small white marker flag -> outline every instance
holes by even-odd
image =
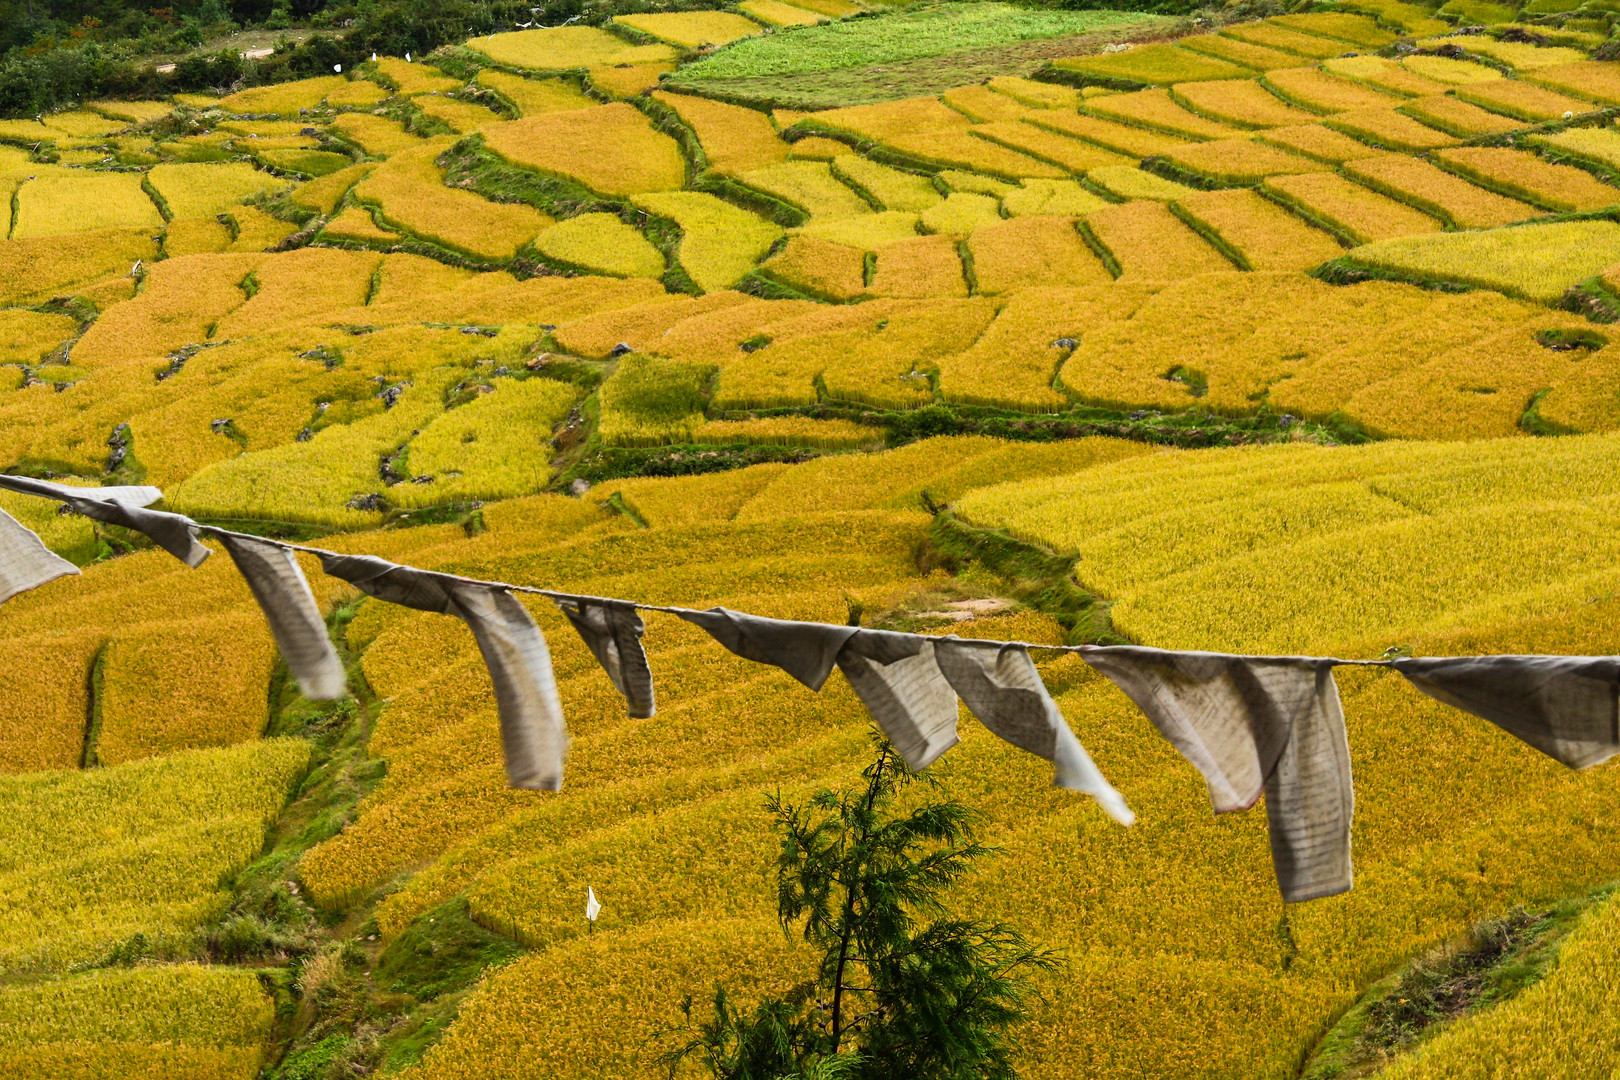
[[[594,889],[588,885],[587,892],[587,898],[585,911],[587,919],[592,922],[596,921],[601,906],[594,894]]]
[[[342,64],[334,64],[334,71],[341,74],[342,68]]]

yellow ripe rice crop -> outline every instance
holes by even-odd
[[[943,198],[926,176],[906,172],[877,163],[860,156],[851,154],[834,159],[830,166],[834,175],[887,210],[918,212],[937,205]]]
[[[703,392],[714,372],[710,365],[649,358],[630,353],[598,391],[601,414],[599,430],[605,446],[654,446],[666,443],[691,441],[691,432],[703,424]]]
[[[1312,112],[1332,114],[1355,110],[1391,108],[1401,103],[1403,98],[1374,89],[1359,82],[1329,74],[1314,66],[1269,71],[1262,78],[1265,86],[1285,100]]]
[[[1080,140],[1055,133],[1048,129],[1018,120],[979,124],[970,131],[973,135],[1061,167],[1073,173],[1083,174],[1092,168],[1130,163],[1129,157]]]
[[[374,167],[372,163],[361,163],[301,184],[291,192],[290,199],[297,205],[324,215],[330,215],[352,187],[367,175]]]
[[[243,1051],[249,1070],[215,1075],[252,1076],[274,1020],[273,1004],[253,972],[196,965],[175,965],[101,970],[29,985],[13,986],[0,993],[0,1039],[13,1053],[48,1056],[74,1046],[87,1050],[97,1044],[165,1045],[178,1049]]]
[[[1118,166],[1094,170],[1087,179],[1109,193],[1122,199],[1167,201],[1182,197],[1196,189],[1163,178],[1132,166]]]
[[[400,93],[408,95],[428,94],[458,89],[463,81],[448,76],[440,69],[429,64],[408,62],[398,57],[383,57],[374,62],[374,69]]]
[[[54,636],[37,635],[15,636],[0,646],[0,655],[6,662],[4,674],[0,674],[0,695],[10,704],[0,725],[0,773],[31,772],[49,769],[75,769],[83,764],[85,721],[89,706],[88,688],[93,664],[104,643],[103,633],[94,630]],[[61,546],[56,537],[46,540],[56,551]],[[46,654],[52,659],[48,665],[37,662]],[[83,556],[79,550],[63,554]],[[5,507],[16,517],[15,508]]]
[[[1408,285],[1369,281],[1346,290],[1297,274],[1258,274],[1209,275],[1166,287],[1142,304],[1127,322],[1101,323],[1083,338],[1062,369],[1063,387],[1083,401],[1120,408],[1211,409],[1232,414],[1251,413],[1262,404],[1298,415],[1323,418],[1337,412],[1383,436],[1470,439],[1523,435],[1519,424],[1530,399],[1546,390],[1561,424],[1600,431],[1620,425],[1620,408],[1601,390],[1610,363],[1601,350],[1560,356],[1539,343],[1542,331],[1578,328],[1577,319],[1490,291],[1436,295]],[[1183,336],[1160,336],[1174,326]]]
[[[1053,388],[1055,372],[1065,352],[1055,343],[1065,338],[1077,340],[1102,323],[1128,318],[1147,293],[1138,287],[1113,284],[1104,271],[1100,278],[1109,284],[1074,287],[1030,286],[1011,293],[995,320],[969,349],[940,358],[940,394],[945,401],[1038,413],[1063,411],[1071,404],[1067,396]]]
[[[988,294],[1005,293],[1024,287],[1040,285],[1089,285],[1113,280],[1107,269],[1076,231],[1071,218],[1031,215],[1001,221],[977,229],[966,240],[978,293]]]
[[[690,11],[682,12],[614,16],[614,21],[644,34],[685,48],[694,49],[722,45],[763,32],[760,25],[740,15],[716,11]]]
[[[1218,34],[1205,33],[1179,39],[1176,43],[1180,48],[1189,50],[1242,67],[1258,71],[1297,66],[1300,59],[1298,55],[1285,52]]]
[[[808,136],[797,140],[790,145],[789,160],[811,160],[832,161],[841,157],[856,156],[856,151],[846,143],[820,136]]]
[[[422,145],[422,140],[406,132],[401,122],[365,113],[348,113],[339,116],[331,123],[331,131],[339,137],[358,146],[366,153],[373,156],[387,157],[401,151]]]
[[[262,163],[282,172],[313,178],[327,175],[353,165],[352,159],[348,155],[325,151],[272,148],[255,152],[255,158]]]
[[[1065,169],[987,139],[977,138],[971,131],[942,129],[921,131],[892,137],[884,144],[910,159],[931,167],[958,168],[971,170],[1008,180],[1017,180],[1028,177],[1059,178],[1069,175]]]
[[[1188,139],[1201,140],[1237,137],[1242,131],[1230,125],[1216,122],[1197,115],[1176,102],[1170,90],[1162,88],[1090,99],[1085,106],[1088,113],[1105,118]]]
[[[1305,14],[1279,16],[1266,20],[1271,25],[1314,35],[1345,41],[1365,49],[1379,49],[1394,43],[1397,36],[1377,26],[1373,19],[1360,15],[1337,12],[1322,12]]]
[[[0,1048],[0,1071],[17,1076],[49,1076],[56,1080],[126,1080],[183,1076],[193,1080],[251,1080],[258,1075],[263,1054],[261,1048],[232,1047],[224,1049],[120,1042],[68,1042]]]
[[[166,206],[171,217],[204,217],[222,213],[252,197],[280,190],[286,186],[284,181],[244,163],[159,164],[148,173],[148,181]]]
[[[760,266],[759,273],[805,295],[837,303],[847,302],[865,293],[865,256],[862,249],[803,234],[790,236],[783,248]]]
[[[587,79],[591,87],[598,92],[615,100],[627,100],[635,98],[659,85],[662,75],[675,69],[675,63],[668,61],[655,61],[644,63],[592,67],[587,70]],[[651,46],[655,49],[667,48],[663,46]]]
[[[655,130],[645,116],[631,105],[618,103],[571,111],[545,113],[503,124],[484,132],[486,146],[515,165],[573,180],[593,191],[616,196],[679,189],[685,184],[686,163],[675,140]]]
[[[1053,66],[1061,70],[1095,78],[1162,86],[1194,81],[1241,78],[1252,75],[1251,69],[1164,43],[1136,46],[1121,52],[1096,56],[1067,57],[1054,61]]]
[[[399,506],[424,506],[459,499],[504,499],[530,494],[541,489],[550,477],[552,427],[566,417],[577,396],[574,386],[539,377],[521,381],[500,380],[494,392],[440,415],[411,439],[401,469],[410,479],[390,489],[389,498]],[[418,482],[423,476],[432,478],[431,482]]]
[[[1558,91],[1611,106],[1620,105],[1620,79],[1616,78],[1612,62],[1583,61],[1554,67],[1543,67],[1526,75],[1529,80]]]
[[[337,108],[368,109],[380,103],[390,96],[388,91],[372,82],[360,79],[355,79],[338,88],[328,91],[325,102],[329,107]]]
[[[296,115],[301,111],[317,108],[329,94],[347,88],[348,80],[341,76],[322,76],[292,82],[246,89],[220,99],[217,106],[231,113],[290,115]]]
[[[802,209],[813,217],[839,218],[872,213],[872,208],[849,187],[838,180],[827,163],[814,161],[787,161],[750,170],[739,175],[738,180],[749,186]]]
[[[1208,118],[1242,128],[1271,128],[1310,123],[1316,118],[1312,113],[1286,104],[1267,91],[1257,81],[1246,79],[1186,84],[1172,88],[1172,97],[1180,104]]]
[[[623,223],[616,215],[607,213],[589,213],[569,219],[543,231],[534,241],[536,250],[550,259],[591,272],[618,277],[636,277],[659,278],[665,270],[665,257],[636,229]]]
[[[1372,55],[1360,55],[1327,60],[1321,67],[1329,74],[1362,82],[1378,89],[1406,97],[1419,97],[1443,94],[1448,88],[1448,84],[1417,74],[1395,61]]]
[[[556,71],[655,63],[674,59],[674,51],[664,45],[634,46],[610,32],[589,26],[565,26],[547,29],[524,30],[470,39],[467,46],[486,55],[498,64],[518,68]]]
[[[1416,54],[1404,58],[1399,62],[1406,68],[1426,78],[1454,86],[1460,86],[1503,79],[1503,74],[1497,69],[1473,62],[1447,57]]]
[[[1121,267],[1121,281],[1168,281],[1205,273],[1234,270],[1232,264],[1181,221],[1162,203],[1144,200],[1098,210],[1086,218],[1086,226]]]
[[[9,969],[59,970],[95,957],[139,931],[154,939],[185,933],[223,910],[229,897],[219,889],[220,879],[258,855],[267,829],[309,763],[309,744],[294,740],[267,740],[221,749],[187,751],[111,768],[0,777],[9,812],[0,826],[0,847],[8,871],[0,880],[7,916],[0,924],[0,954]],[[175,1024],[178,1015],[167,1010],[135,1013],[113,1007],[101,1012],[87,1004],[83,1010],[70,1010],[63,1019],[86,1024]],[[55,997],[50,989],[16,989],[7,993],[44,993],[33,1023],[50,1025]],[[29,1021],[26,995],[0,1014],[26,1030]],[[224,1013],[209,1020],[226,1026],[241,1019]]]
[[[299,121],[285,120],[243,120],[234,119],[221,122],[215,131],[256,138],[297,137],[301,135],[306,125]]]
[[[941,183],[951,192],[965,192],[990,195],[999,199],[1017,189],[1018,185],[973,173],[954,170],[944,170],[936,175]]]
[[[1172,204],[1176,212],[1200,231],[1216,237],[1241,258],[1245,269],[1262,271],[1309,270],[1344,253],[1330,235],[1308,225],[1273,202],[1250,190],[1236,189],[1205,192],[1190,195]]]
[[[1421,278],[1469,284],[1551,304],[1561,299],[1566,290],[1620,260],[1620,225],[1607,221],[1573,221],[1530,225],[1484,231],[1440,234],[1385,241],[1355,249],[1349,257],[1364,264]]]
[[[1034,214],[1069,216],[1081,216],[1110,204],[1074,181],[1032,179],[1002,197],[1002,209],[1010,217]]]
[[[1399,0],[1348,0],[1340,5],[1341,9],[1373,16],[1389,26],[1397,28],[1412,36],[1436,33],[1445,33],[1451,29],[1451,24],[1434,17],[1429,8]]]
[[[412,103],[426,115],[442,122],[454,132],[463,134],[479,131],[491,125],[504,122],[505,118],[483,105],[435,93],[430,93],[413,98]]]
[[[1503,80],[1463,85],[1453,92],[1458,98],[1491,111],[1528,122],[1534,123],[1562,119],[1566,113],[1581,115],[1596,109],[1593,104],[1522,80]]]
[[[1405,204],[1377,193],[1336,174],[1319,173],[1269,178],[1263,185],[1264,191],[1301,215],[1352,242],[1359,244],[1440,231],[1441,221]]]
[[[341,242],[346,241],[369,245],[391,245],[399,243],[402,238],[399,233],[377,227],[371,211],[360,206],[349,206],[327,223],[322,230],[321,237]]]
[[[1538,211],[1525,203],[1486,191],[1447,173],[1424,161],[1395,153],[1346,163],[1345,174],[1351,178],[1449,222],[1459,228],[1489,228],[1538,216]]]
[[[1259,133],[1255,137],[1257,141],[1278,147],[1311,159],[1334,165],[1366,156],[1367,148],[1365,144],[1321,124],[1312,124],[1292,127],[1278,128]]]
[[[94,112],[82,110],[74,110],[46,115],[43,119],[45,126],[66,135],[84,138],[92,138],[104,136],[123,129],[127,126],[126,122],[109,118]]]
[[[1587,61],[1587,53],[1577,49],[1500,40],[1486,35],[1474,35],[1465,40],[1462,46],[1467,52],[1494,60],[1511,68],[1518,73],[1558,66],[1571,67],[1577,63]],[[1456,44],[1456,39],[1448,39],[1444,44]]]
[[[1372,109],[1346,112],[1328,118],[1324,123],[1328,126],[1360,140],[1375,148],[1416,153],[1457,145],[1457,139],[1441,131],[1418,122],[1404,113],[1391,109]]]
[[[1072,88],[1011,75],[997,75],[988,80],[986,84],[992,91],[1003,94],[1031,108],[1064,110],[1073,111],[1079,106],[1080,95]]]
[[[995,224],[1002,220],[998,200],[991,196],[964,192],[954,192],[938,205],[923,212],[919,217],[920,226],[928,232],[964,237],[985,226]]]
[[[14,140],[18,142],[33,143],[43,141],[50,142],[64,137],[63,133],[48,127],[37,120],[0,120],[0,139]]]
[[[380,492],[379,461],[442,411],[441,393],[460,378],[456,368],[440,368],[417,374],[394,408],[350,423],[325,427],[308,442],[287,444],[226,460],[204,468],[168,494],[170,504],[182,512],[197,516],[302,521],[348,529],[376,524],[381,518],[379,511],[350,509],[347,504],[357,496]]]
[[[916,238],[920,215],[901,211],[888,210],[854,216],[825,219],[812,219],[807,225],[794,229],[791,234],[812,237],[863,251],[876,250],[894,242]]]
[[[1620,170],[1620,131],[1605,127],[1568,128],[1555,134],[1530,136],[1529,142],[1553,152],[1554,156],[1571,158],[1612,170]]]
[[[78,328],[77,321],[69,316],[32,311],[18,308],[2,308],[0,312],[0,364],[36,364],[69,338],[76,335]]]
[[[1029,111],[1027,107],[1004,95],[998,94],[979,83],[948,89],[941,97],[945,103],[963,114],[976,123],[1016,120]]]
[[[528,116],[550,111],[568,111],[588,107],[596,103],[571,82],[561,78],[543,79],[527,78],[494,68],[483,68],[475,79],[476,83],[493,91],[514,108],[519,116]]]
[[[826,15],[777,0],[743,0],[738,9],[755,20],[768,26],[789,26],[812,25],[827,21]]]
[[[892,243],[879,252],[870,288],[873,295],[900,298],[967,297],[968,291],[955,239],[947,236],[920,236]]]
[[[105,100],[85,103],[87,108],[110,118],[132,124],[141,124],[165,118],[174,112],[174,104],[162,101],[126,101]]]
[[[1620,202],[1620,190],[1603,183],[1582,169],[1546,162],[1532,152],[1500,148],[1466,147],[1439,152],[1434,159],[1442,167],[1483,186],[1550,210],[1572,212],[1599,210]]]
[[[883,436],[879,430],[844,420],[815,420],[803,417],[786,416],[742,421],[708,421],[693,431],[693,441],[698,443],[806,446],[832,450],[872,449],[882,444]]]
[[[636,196],[631,200],[639,209],[677,222],[683,233],[677,256],[682,267],[699,287],[710,292],[728,288],[748,274],[783,234],[779,226],[706,193],[694,192],[658,192]]]
[[[44,175],[21,184],[15,195],[15,222],[10,238],[18,240],[108,229],[135,228],[157,229],[162,226],[162,218],[143,188],[141,175],[128,173],[82,173],[75,175]]]
[[[255,739],[266,729],[269,676],[275,661],[275,648],[262,621],[250,613],[220,615],[181,623],[154,624],[145,632],[134,630],[113,636],[102,663],[103,690],[97,701],[99,733],[95,748],[96,761],[111,765],[189,748],[228,745]]]
[[[1348,50],[1339,42],[1316,34],[1306,33],[1267,21],[1241,24],[1224,28],[1221,34],[1239,41],[1248,42],[1315,60],[1322,60],[1338,56]]]
[[[552,333],[553,338],[566,352],[592,358],[606,358],[617,343],[626,342],[637,352],[648,353],[662,352],[655,346],[664,334],[683,320],[711,312],[758,303],[737,292],[716,292],[701,297],[658,295],[645,303],[592,313],[562,323]]]
[[[963,130],[970,126],[970,120],[931,96],[821,111],[795,122],[792,127],[812,133],[829,130],[880,143],[918,131],[933,130]]]
[[[866,9],[848,0],[794,0],[796,6],[802,7],[828,16],[833,19],[842,19],[859,13]]]
[[[789,144],[779,138],[769,116],[758,111],[694,96],[656,91],[652,97],[670,108],[696,132],[711,171],[728,176],[734,176],[752,169],[788,161]]]
[[[411,150],[398,152],[382,163],[354,187],[354,198],[377,208],[384,223],[478,258],[500,261],[510,260],[519,248],[532,240],[553,221],[527,205],[490,202],[470,192],[445,187],[435,159],[448,145],[449,137],[425,141]]]
[[[1401,112],[1414,118],[1426,125],[1461,139],[1468,139],[1479,135],[1500,134],[1523,126],[1520,122],[1483,109],[1448,95],[1436,95],[1416,99],[1400,107]]]
[[[1223,185],[1252,185],[1269,176],[1327,171],[1326,166],[1310,159],[1264,143],[1247,139],[1232,139],[1190,145],[1176,150],[1167,155],[1167,160],[1177,167],[1195,176]]]
[[[1025,119],[1028,123],[1082,140],[1130,157],[1139,158],[1162,153],[1186,143],[1186,139],[1107,120],[1097,117],[1057,110],[1050,110],[1046,112],[1033,114]]]
[[[319,319],[325,313],[363,305],[381,260],[377,254],[306,248],[259,260],[253,272],[257,288],[253,295],[218,320],[213,329],[216,336],[223,338],[275,331],[295,324]]]

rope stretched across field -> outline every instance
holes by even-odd
[[[1205,779],[1216,813],[1249,808],[1265,795],[1275,866],[1284,901],[1296,902],[1342,893],[1352,887],[1350,839],[1354,797],[1345,722],[1332,669],[1341,666],[1391,667],[1425,694],[1485,719],[1574,769],[1594,765],[1620,752],[1620,657],[1492,656],[1363,660],[1304,656],[1249,656],[1128,646],[1061,645],[915,634],[760,616],[724,608],[692,609],[466,577],[203,525],[181,515],[146,508],[163,494],[151,487],[73,488],[24,477],[0,476],[0,488],[55,499],[95,519],[139,531],[194,568],[211,554],[197,537],[217,538],[243,574],[295,679],[307,697],[332,700],[346,693],[346,677],[296,553],[316,557],[325,572],[386,603],[457,616],[469,625],[487,665],[497,701],[508,780],[515,788],[560,789],[568,738],[547,645],[532,616],[513,594],[541,595],[558,605],[620,692],[632,717],[654,716],[655,694],[640,611],[667,613],[697,625],[739,657],[781,668],[812,691],[820,690],[836,666],[910,768],[924,769],[958,743],[959,701],[997,737],[1053,763],[1055,785],[1091,795],[1114,820],[1129,826],[1135,815],[1086,753],[1041,680],[1030,651],[1074,653],[1122,689]],[[47,549],[36,535],[0,511],[0,600],[79,570]]]

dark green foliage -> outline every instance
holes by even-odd
[[[935,801],[910,797],[913,784],[937,791],[939,781],[911,774],[886,742],[879,741],[876,760],[863,771],[862,782],[843,791],[821,790],[802,807],[773,796],[766,801],[783,839],[775,862],[779,919],[789,933],[798,933],[821,956],[811,976],[782,997],[765,998],[747,1012],[734,1006],[723,987],[714,992],[712,1018],[692,1026],[687,1040],[663,1055],[673,1074],[679,1063],[693,1059],[722,1080],[770,1080],[848,1077],[854,1080],[982,1080],[1013,1077],[1014,1026],[1024,1019],[1034,995],[1030,973],[1060,967],[1061,961],[1005,924],[952,917],[942,898],[988,850],[974,839],[975,811],[948,798]],[[681,1007],[690,1019],[691,997]]]

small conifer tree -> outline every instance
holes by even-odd
[[[940,793],[939,781],[910,773],[889,744],[880,740],[875,760],[862,772],[862,782],[842,791],[821,790],[800,807],[773,796],[766,802],[783,837],[775,860],[779,917],[788,933],[799,933],[819,956],[814,974],[782,996],[765,998],[746,1011],[735,1006],[723,986],[714,991],[712,1017],[693,1023],[691,996],[681,1004],[688,1020],[684,1042],[662,1055],[673,1076],[681,1062],[694,1061],[718,1080],[1002,1080],[1013,1077],[1014,1028],[1026,1015],[1035,993],[1028,977],[1035,971],[1055,969],[1062,961],[1006,924],[952,917],[942,904],[942,893],[962,878],[988,849],[973,839],[974,810],[947,798],[908,800],[908,810],[896,798],[908,786],[920,784]]]

